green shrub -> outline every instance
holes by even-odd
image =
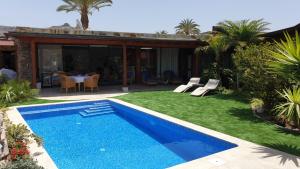
[[[293,87],[295,88],[285,90],[284,89],[282,93],[280,93],[281,97],[286,101],[282,103],[277,105],[275,108],[276,112],[278,113],[277,116],[282,119],[288,123],[300,128],[300,87]]]
[[[4,167],[3,169],[43,169],[43,167],[39,166],[36,161],[32,160],[34,159],[28,158],[30,159],[20,159],[16,161],[14,161]]]
[[[37,90],[35,89],[31,89],[30,83],[28,81],[16,80],[11,80],[1,85],[0,90],[0,94],[1,102],[7,104],[13,103],[31,98],[37,95]]]
[[[4,74],[0,74],[0,84],[6,83],[8,79],[6,75]]]
[[[221,75],[222,86],[232,89],[234,88],[234,74],[232,70],[227,68],[223,69],[222,68]]]
[[[208,81],[210,79],[219,79],[219,77],[217,67],[217,63],[215,62],[211,64],[208,69],[204,69],[201,76],[202,80],[200,81],[204,80],[202,81]]]
[[[280,78],[275,74],[268,72],[268,62],[274,59],[268,55],[267,49],[272,51],[272,44],[261,44],[259,45],[251,45],[245,48],[237,48],[235,53],[233,57],[239,81],[238,81],[242,90],[247,93],[248,93],[249,97],[254,98],[252,97],[260,98],[264,101],[267,109],[271,109],[280,99],[276,91],[277,90],[282,89],[285,83],[284,79]]]

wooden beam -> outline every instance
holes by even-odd
[[[37,77],[37,63],[36,48],[36,43],[35,41],[31,41],[31,58],[32,64],[31,62],[32,66],[32,82],[31,84],[34,89],[36,87]]]
[[[194,64],[195,62],[194,69],[194,73],[193,73],[195,77],[198,77],[199,75],[199,56],[198,55],[194,55],[195,60]]]
[[[147,47],[160,48],[195,48],[201,45],[198,41],[186,41],[164,40],[142,40],[120,39],[113,38],[109,39],[82,39],[76,38],[78,39],[72,38],[60,38],[38,37],[27,37],[23,36],[21,37],[17,37],[23,41],[28,41],[26,42],[35,41],[36,43],[47,44],[56,44],[77,45],[109,45],[122,46],[125,42],[127,46]]]
[[[127,46],[125,45],[121,46],[123,47],[123,87],[127,87],[128,82],[127,84],[128,79],[126,78],[128,78],[127,75],[128,77],[127,68],[128,70],[127,65]]]
[[[139,85],[141,82],[141,51],[138,47],[136,50],[136,69],[135,71],[136,81]]]

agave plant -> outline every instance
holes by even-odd
[[[280,42],[275,42],[276,46],[276,51],[268,50],[270,55],[275,59],[269,63],[269,65],[272,71],[275,72],[283,77],[287,77],[292,79],[299,83],[300,79],[300,40],[298,32],[295,33],[295,38],[292,38],[289,34],[285,33],[285,40],[281,40]]]
[[[293,123],[295,126],[300,127],[300,87],[294,87],[291,89],[287,89],[282,91],[284,92],[280,93],[281,97],[285,99],[286,102],[279,105],[275,107],[275,111],[277,112],[277,116],[280,118],[282,118],[288,122],[291,123]]]
[[[79,12],[81,16],[81,20],[82,26],[84,30],[88,29],[89,25],[89,14],[92,14],[92,10],[95,9],[99,11],[100,9],[101,8],[107,6],[111,6],[112,2],[112,0],[62,0],[66,3],[57,8],[57,11],[61,11],[70,12],[75,11]]]
[[[7,126],[6,131],[7,138],[9,147],[13,147],[18,141],[23,141],[27,143],[32,139],[36,141],[36,142],[39,146],[43,144],[43,139],[37,135],[33,133],[31,133],[29,129],[25,125],[21,124],[11,124]]]
[[[5,103],[11,103],[15,101],[16,97],[16,95],[13,89],[13,87],[6,85],[2,85],[0,91],[1,89],[0,93],[1,101]]]
[[[266,22],[265,22],[261,19],[257,20],[247,20],[235,21],[237,22],[227,20],[223,22],[218,23],[217,27],[217,31],[225,38],[229,46],[241,46],[243,47],[251,43],[255,43],[260,41],[262,39],[260,35],[265,31],[269,29],[266,27],[270,24]]]
[[[30,131],[25,125],[21,124],[12,124],[7,127],[6,132],[8,143],[10,147],[14,146],[14,144],[18,141],[22,141],[29,142],[30,132]]]

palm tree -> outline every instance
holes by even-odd
[[[269,29],[266,27],[270,24],[268,23],[263,21],[263,19],[258,19],[260,20],[243,20],[234,22],[232,21],[227,20],[223,22],[218,23],[217,27],[217,31],[227,42],[229,46],[234,46],[232,47],[241,46],[243,47],[249,44],[258,42],[263,39],[260,35],[265,31]]]
[[[178,26],[175,27],[176,31],[176,34],[182,34],[187,36],[191,36],[198,35],[200,32],[199,25],[192,19],[185,19],[181,21]]]
[[[169,33],[165,30],[160,31],[156,32],[156,36],[159,37],[166,37],[168,34]]]
[[[64,11],[68,13],[69,12],[75,11],[80,13],[81,17],[81,22],[84,30],[88,29],[89,25],[89,13],[91,16],[93,10],[95,9],[99,11],[100,9],[101,8],[107,6],[111,6],[112,2],[112,0],[62,0],[66,3],[57,8],[57,11]]]

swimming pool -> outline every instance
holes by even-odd
[[[102,168],[117,169],[160,169],[169,167],[236,147],[237,145],[222,140],[179,125],[126,106],[109,100],[93,101],[72,103],[18,108],[18,110],[34,132],[42,137],[45,143],[44,146],[47,151],[56,164],[59,169],[75,169],[79,168],[96,169]]]

